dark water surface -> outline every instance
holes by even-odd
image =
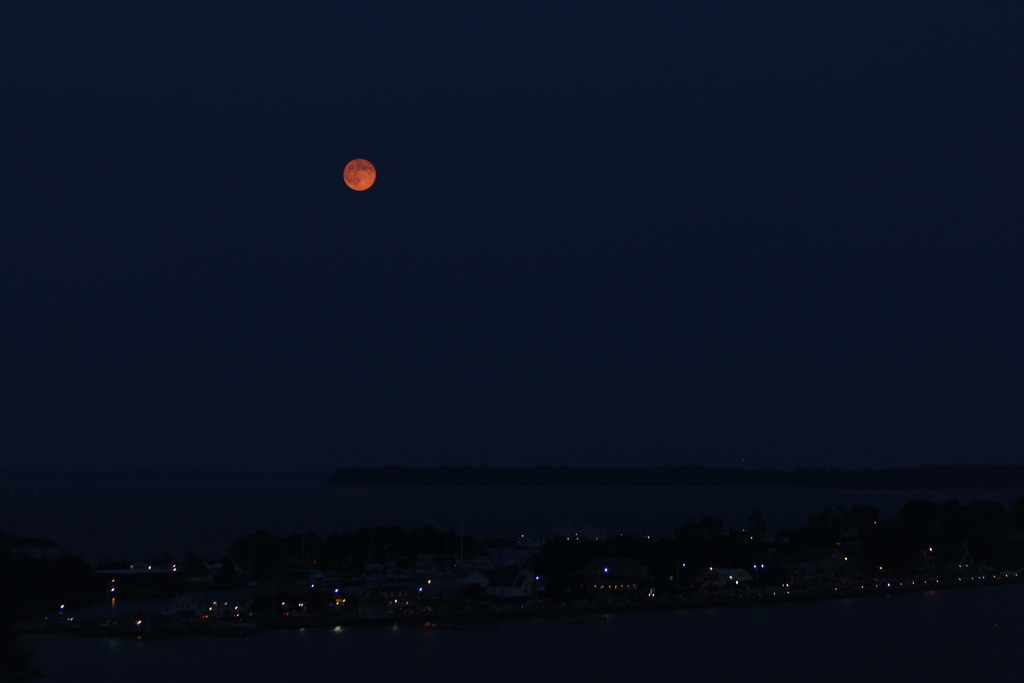
[[[557,524],[587,525],[609,533],[667,534],[688,519],[713,514],[724,519],[728,527],[743,528],[752,509],[765,514],[770,531],[805,524],[809,512],[861,503],[877,506],[885,516],[894,515],[905,501],[916,498],[934,501],[1011,500],[1024,491],[852,491],[726,487],[328,487],[318,481],[244,482],[213,478],[201,481],[7,481],[0,480],[0,530],[30,536],[43,534],[93,563],[104,557],[139,559],[167,551],[178,559],[188,549],[207,557],[221,557],[235,537],[263,528],[282,535],[298,531],[345,532],[372,525],[391,524],[418,526],[430,523],[443,528],[462,528],[477,537],[546,537]]]
[[[1018,681],[1024,668],[1024,586],[1013,585],[909,595],[826,601],[795,608],[725,608],[674,613],[668,617],[640,620],[619,616],[575,626],[559,621],[508,621],[496,629],[477,631],[391,627],[265,631],[252,638],[193,637],[179,640],[149,641],[64,637],[36,637],[25,639],[49,682],[176,682],[190,680],[273,682],[292,681],[433,681],[506,683],[532,681],[858,681]]]

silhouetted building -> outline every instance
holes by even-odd
[[[365,619],[377,620],[388,618],[388,600],[376,589],[370,589],[363,594],[359,599],[358,614]]]
[[[488,573],[489,583],[485,589],[485,595],[502,598],[529,598],[535,595],[536,578],[533,570],[514,567],[503,567]]]

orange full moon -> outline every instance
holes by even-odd
[[[352,189],[358,191],[362,191],[369,188],[374,184],[376,177],[376,171],[373,165],[368,161],[364,159],[352,159],[346,166],[343,173],[344,182]]]

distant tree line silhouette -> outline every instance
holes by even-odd
[[[671,590],[694,582],[697,576],[713,567],[749,567],[765,565],[759,577],[766,585],[777,585],[786,579],[787,573],[767,554],[770,544],[776,553],[822,552],[854,548],[867,575],[912,573],[957,563],[969,555],[972,563],[1000,569],[1024,567],[1024,497],[1011,501],[1008,508],[998,501],[977,501],[964,506],[955,500],[939,503],[917,500],[907,502],[893,519],[882,519],[877,508],[861,504],[810,514],[806,525],[792,529],[780,529],[772,540],[767,538],[764,516],[757,510],[750,515],[748,529],[726,529],[721,519],[710,515],[684,523],[670,536],[655,538],[624,533],[604,540],[578,540],[574,538],[551,538],[545,543],[534,567],[548,576],[548,585],[558,592],[570,589],[572,572],[601,557],[632,557],[649,568],[652,587]]]
[[[461,555],[469,557],[487,552],[485,546],[471,535],[462,535],[451,529],[445,531],[429,526],[407,528],[397,525],[360,528],[353,533],[332,533],[323,538],[313,532],[295,533],[288,536],[275,536],[265,529],[238,538],[230,545],[227,558],[244,569],[257,579],[263,578],[290,565],[315,566],[323,570],[343,571],[357,576],[364,571],[367,564],[381,564],[392,561],[399,566],[413,567],[418,555],[435,555],[442,564],[450,564]]]

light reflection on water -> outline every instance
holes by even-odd
[[[35,637],[26,640],[48,680],[116,683],[120,681],[245,680],[255,683],[294,680],[436,680],[498,683],[537,680],[665,680],[670,676],[699,681],[770,681],[1017,680],[1024,660],[1020,647],[1024,624],[1018,617],[1024,607],[1024,585],[828,601],[793,608],[724,608],[685,612],[662,619],[635,620],[620,616],[568,626],[563,620],[503,622],[499,628],[472,631],[414,628],[344,628],[262,632],[254,638],[195,638],[161,641],[113,641],[99,638]]]

